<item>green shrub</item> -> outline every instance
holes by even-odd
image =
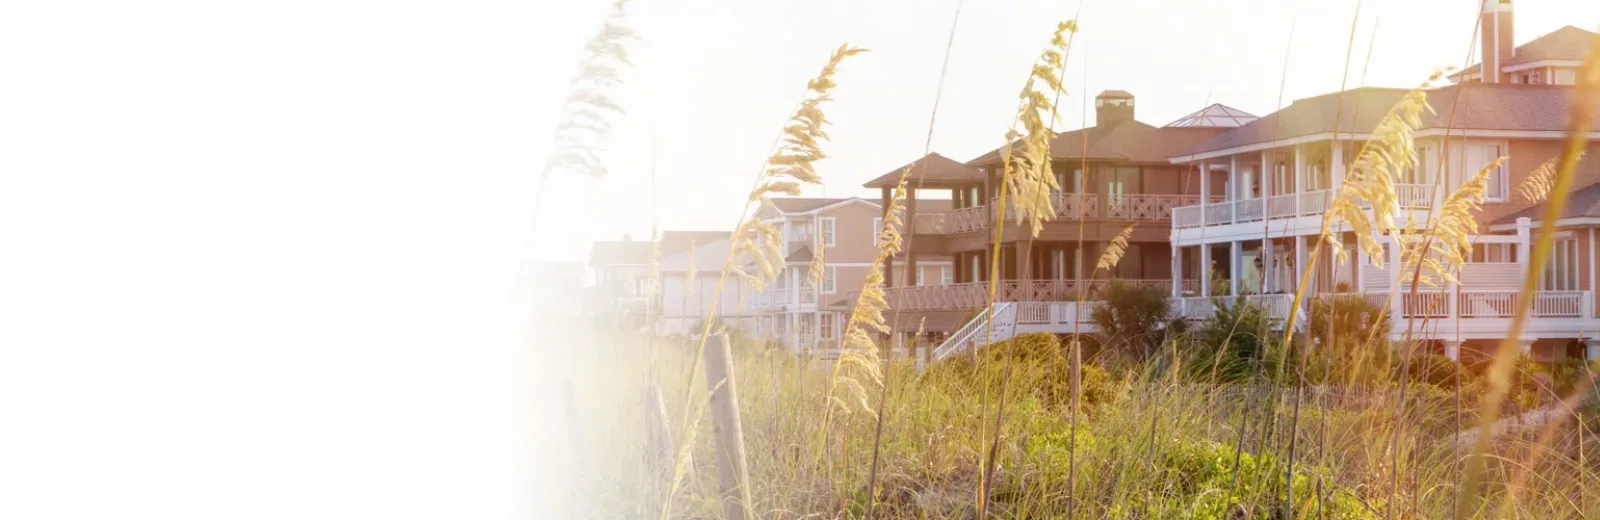
[[[1104,352],[1117,354],[1120,359],[1135,362],[1141,362],[1149,359],[1156,348],[1160,346],[1166,336],[1165,325],[1169,322],[1172,311],[1168,292],[1154,287],[1138,287],[1126,284],[1119,280],[1112,280],[1101,304],[1094,308],[1090,317],[1099,330],[1098,335]]]

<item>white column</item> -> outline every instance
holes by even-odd
[[[1306,245],[1306,236],[1302,235],[1298,235],[1294,237],[1294,285],[1293,290],[1302,290],[1299,286],[1305,278],[1305,274],[1309,265],[1308,259],[1309,255]],[[1311,294],[1311,290],[1303,290],[1307,295]]]
[[[1520,338],[1518,344],[1519,342],[1519,352],[1522,354],[1531,354],[1531,351],[1534,340],[1527,338]]]
[[[1260,166],[1258,169],[1258,174],[1260,178],[1260,192],[1263,199],[1269,198],[1272,194],[1272,190],[1276,168],[1272,161],[1273,150],[1268,149],[1261,152]]]
[[[1308,173],[1306,169],[1305,145],[1294,146],[1293,153],[1295,154],[1294,171],[1294,188],[1293,193],[1299,194],[1305,192],[1305,186],[1308,180]],[[1296,207],[1297,213],[1299,212],[1298,203],[1298,197],[1296,197]]]
[[[1600,361],[1600,336],[1592,336],[1584,339],[1585,345],[1586,345],[1585,350],[1586,359],[1590,361]]]
[[[1525,280],[1528,274],[1527,270],[1531,261],[1530,254],[1531,219],[1527,217],[1522,217],[1515,220],[1519,242],[1518,243],[1518,255],[1517,262],[1521,267],[1519,279]]]
[[[1233,240],[1230,244],[1230,296],[1235,297],[1240,296],[1240,280],[1242,272],[1242,252],[1243,254],[1242,242]]]
[[[1260,279],[1260,287],[1252,288],[1260,294],[1266,294],[1274,292],[1278,289],[1275,278],[1276,269],[1274,268],[1275,250],[1273,240],[1269,237],[1261,241],[1262,245],[1258,252],[1258,256],[1261,260],[1262,264],[1261,272],[1257,273]]]
[[[1211,244],[1203,244],[1200,246],[1199,261],[1199,270],[1200,296],[1209,297],[1212,293],[1211,283],[1212,271]]]
[[[1341,187],[1345,176],[1344,153],[1344,142],[1337,139],[1331,142],[1330,173],[1330,188],[1336,191]]]
[[[1226,200],[1231,201],[1242,199],[1241,193],[1242,187],[1239,163],[1239,159],[1237,155],[1232,155],[1228,157],[1230,162],[1229,177],[1229,184],[1226,196]]]
[[[1171,290],[1172,298],[1176,299],[1183,296],[1182,287],[1183,278],[1182,249],[1179,245],[1173,244],[1170,249],[1171,253],[1171,260],[1169,266],[1170,271],[1172,275],[1172,286]]]
[[[1446,340],[1444,343],[1444,355],[1448,358],[1454,361],[1460,361],[1460,350],[1462,342],[1458,340]]]
[[[1201,215],[1201,226],[1206,225],[1205,219],[1207,211],[1203,207],[1209,203],[1211,190],[1209,179],[1209,164],[1203,160],[1200,164],[1200,177],[1199,179]]]

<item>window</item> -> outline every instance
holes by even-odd
[[[1555,69],[1553,72],[1553,79],[1552,83],[1558,85],[1576,85],[1576,69]]]
[[[1452,172],[1451,187],[1455,187],[1501,157],[1507,156],[1508,147],[1504,141],[1468,141],[1462,144],[1449,144],[1450,170]],[[1503,202],[1507,201],[1508,185],[1508,168],[1512,159],[1509,158],[1497,168],[1489,171],[1485,195],[1486,202]]]
[[[820,330],[820,335],[822,339],[827,340],[835,339],[836,329],[836,317],[835,313],[824,313],[821,315]]]
[[[835,243],[835,222],[834,218],[821,218],[819,228],[820,238],[823,247],[834,247]]]
[[[1550,261],[1540,279],[1539,290],[1550,291],[1578,291],[1578,250],[1576,240],[1571,238],[1555,240],[1552,244],[1552,255]]]
[[[883,220],[880,216],[879,218],[873,218],[872,229],[873,242],[874,246],[878,245],[883,228]]]
[[[1139,168],[1107,168],[1107,202],[1111,205],[1119,205],[1123,204],[1128,194],[1138,192]]]
[[[826,294],[835,294],[837,273],[836,274],[837,267],[833,266],[824,267],[822,285],[822,292]]]
[[[952,285],[954,282],[954,270],[952,266],[947,265],[941,267],[941,285]]]
[[[1516,263],[1518,249],[1516,244],[1498,243],[1494,244],[1479,244],[1473,245],[1469,262],[1474,263]]]

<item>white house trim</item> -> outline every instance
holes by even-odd
[[[1581,226],[1588,225],[1593,226],[1600,225],[1600,217],[1575,217],[1573,218],[1565,218],[1557,220],[1557,226]],[[1515,223],[1489,225],[1490,231],[1515,231],[1517,227]],[[1540,226],[1540,220],[1532,220],[1532,226]]]
[[[1168,158],[1170,162],[1177,164],[1263,150],[1286,146],[1292,146],[1334,139],[1336,133],[1329,131],[1298,137],[1261,142],[1241,146]],[[1366,140],[1371,138],[1371,133],[1361,133],[1339,132],[1337,135],[1340,140]]]
[[[1521,64],[1506,66],[1502,68],[1502,72],[1516,72],[1547,67],[1566,68],[1576,68],[1581,67],[1582,62],[1577,60],[1542,60]]]

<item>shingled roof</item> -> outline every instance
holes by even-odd
[[[982,180],[984,175],[977,169],[934,152],[905,165],[896,168],[864,184],[867,188],[892,188],[897,185],[903,171],[911,167],[910,185],[931,188],[940,188]]]
[[[1427,92],[1427,101],[1434,111],[1422,113],[1422,129],[1525,131],[1562,131],[1566,129],[1575,88],[1570,86],[1489,84],[1473,82],[1439,88]],[[1290,106],[1229,131],[1173,157],[1174,160],[1192,160],[1194,155],[1335,131],[1336,120],[1339,132],[1370,133],[1376,125],[1407,93],[1406,89],[1365,87],[1338,93],[1333,93],[1295,101]],[[1600,121],[1594,127],[1600,131]]]
[[[1596,183],[1572,192],[1568,197],[1566,205],[1560,219],[1591,217],[1600,217],[1600,183]],[[1495,226],[1514,224],[1517,219],[1525,217],[1537,221],[1543,216],[1545,202],[1533,206],[1497,219],[1490,225]]]
[[[1514,56],[1503,64],[1502,69],[1517,65],[1542,61],[1579,61],[1585,58],[1588,49],[1596,37],[1600,35],[1574,26],[1568,25],[1515,48]],[[1482,64],[1475,64],[1449,76],[1454,80],[1468,74],[1480,74]]]
[[[1109,126],[1098,126],[1056,134],[1050,145],[1051,156],[1057,159],[1080,159],[1145,163],[1164,163],[1172,156],[1215,137],[1228,129],[1217,127],[1155,127],[1133,119]],[[969,162],[970,166],[981,167],[999,164],[1001,151],[997,149]]]

